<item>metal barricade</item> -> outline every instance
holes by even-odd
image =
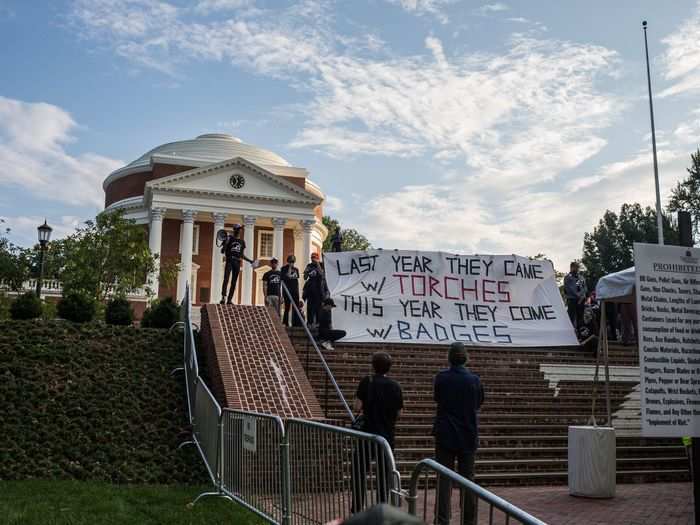
[[[391,449],[385,439],[379,436],[312,421],[293,419],[287,421],[286,440],[288,447],[290,518],[290,524],[322,524],[337,518],[342,518],[381,502],[392,502],[399,506],[400,480]]]
[[[219,405],[204,381],[199,380],[196,385],[197,392],[193,417],[193,440],[202,457],[213,484],[218,488],[220,487],[221,446],[221,410]]]
[[[453,471],[431,459],[424,459],[417,464],[412,473],[410,484],[408,499],[410,513],[419,517],[427,524],[434,523],[452,523],[465,524],[486,523],[479,520],[479,506],[480,502],[488,506],[488,524],[501,523],[508,524],[512,522],[528,525],[546,525],[545,523]],[[454,485],[459,489],[460,499],[452,498]],[[458,519],[451,519],[455,507],[454,503],[458,504]],[[442,495],[445,506],[442,511],[437,510]],[[423,491],[422,497],[418,497],[421,490]]]
[[[284,440],[285,430],[281,419],[277,416],[236,410],[224,409],[222,415],[222,453],[223,457],[221,490],[229,497],[273,524],[288,523],[287,499],[285,490],[288,486],[285,477],[287,463]]]

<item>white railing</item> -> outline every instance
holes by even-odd
[[[19,290],[14,290],[6,280],[0,280],[0,291],[9,295],[15,295],[28,292],[32,292],[36,290],[37,281],[36,277],[23,282]],[[60,280],[54,279],[43,279],[41,285],[41,297],[61,297],[63,292],[63,286]],[[148,296],[144,288],[140,288],[126,294],[127,299],[136,300],[146,300]],[[106,295],[109,296],[113,294],[114,286],[108,287]]]

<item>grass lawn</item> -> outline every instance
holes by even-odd
[[[219,498],[203,498],[194,508],[187,505],[207,487],[156,485],[112,485],[100,482],[74,481],[0,481],[0,525],[86,525],[100,524],[113,525],[156,524],[183,525],[214,524],[259,525],[265,522],[235,503]]]

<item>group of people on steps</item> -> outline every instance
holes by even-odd
[[[302,310],[304,304],[301,300],[306,301],[306,322],[310,329],[318,330],[318,342],[326,349],[333,350],[332,343],[345,336],[346,332],[332,329],[332,309],[336,306],[329,293],[322,264],[318,253],[312,253],[310,262],[303,271],[304,284],[300,295],[299,279],[301,274],[295,265],[297,257],[290,255],[286,259],[287,264],[278,269],[279,261],[273,257],[270,262],[271,269],[264,274],[262,278],[265,303],[279,313],[282,300],[284,302],[283,325],[289,326],[291,317],[291,326],[302,326],[304,322]],[[231,235],[222,234],[221,252],[225,257],[225,269],[220,304],[231,304],[235,291],[242,262],[246,261],[256,267],[258,263],[245,256],[246,243],[241,237],[241,225],[235,224]],[[285,285],[288,293],[283,293],[281,283]],[[292,307],[292,301],[296,307]]]

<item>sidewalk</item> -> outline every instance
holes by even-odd
[[[495,487],[490,490],[550,525],[583,525],[693,525],[692,483],[655,483],[653,484],[631,484],[617,485],[616,497],[612,499],[592,499],[569,496],[567,486],[523,487]],[[480,523],[488,523],[488,509],[482,509],[480,513]]]

